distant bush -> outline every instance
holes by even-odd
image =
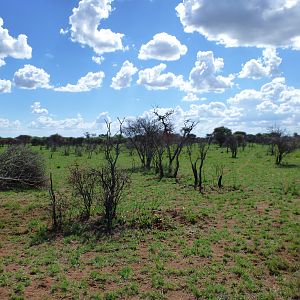
[[[40,188],[45,187],[46,183],[45,170],[44,162],[42,158],[38,153],[34,152],[25,146],[11,146],[4,152],[0,154],[0,190],[7,190],[19,188]]]

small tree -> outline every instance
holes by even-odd
[[[159,125],[156,120],[150,120],[146,118],[138,118],[135,120],[129,120],[124,130],[126,135],[129,139],[131,143],[136,150],[138,155],[141,162],[142,167],[148,170],[151,168],[151,164],[155,154],[155,140],[158,135],[160,130]]]
[[[44,162],[41,156],[37,153],[24,146],[11,146],[4,152],[0,156],[0,190],[4,190],[18,188],[40,188],[45,187],[46,183],[45,170]]]
[[[296,139],[287,135],[285,130],[281,129],[278,127],[274,126],[269,129],[269,134],[272,140],[272,144],[274,145],[275,162],[278,166],[279,165],[281,164],[284,157],[288,154],[296,150],[297,146]]]
[[[116,217],[117,207],[122,197],[125,188],[129,183],[129,177],[126,171],[118,168],[117,165],[118,157],[119,159],[121,145],[123,141],[122,133],[123,133],[122,127],[124,120],[122,122],[119,118],[119,132],[114,136],[112,136],[111,131],[111,123],[107,122],[107,132],[104,144],[104,154],[106,165],[96,172],[99,177],[99,181],[101,189],[101,194],[100,199],[104,207],[104,218],[106,225],[106,229],[108,233],[111,233],[113,225],[113,221]]]
[[[231,135],[232,133],[231,129],[227,128],[223,126],[222,127],[218,127],[214,129],[213,134],[215,140],[221,148],[223,146],[226,141],[227,137]]]
[[[296,145],[295,141],[291,137],[287,136],[282,136],[275,139],[275,147],[276,145],[275,152],[276,159],[275,162],[278,166],[279,165],[281,164],[284,157],[288,154],[292,152],[297,148]]]
[[[209,150],[211,142],[211,139],[203,139],[198,142],[199,143],[193,144],[188,144],[187,149],[188,154],[193,173],[194,179],[194,189],[198,188],[201,193],[203,192],[203,170],[205,159],[206,161],[207,154]],[[197,154],[193,156],[193,152]]]
[[[238,141],[236,136],[234,135],[230,135],[227,137],[226,144],[230,149],[231,153],[231,157],[234,158],[238,157],[237,156],[238,146]]]
[[[191,132],[197,124],[197,122],[186,120],[184,121],[184,125],[181,129],[181,135],[174,134],[174,125],[171,120],[171,116],[172,116],[174,112],[173,110],[169,110],[163,114],[158,111],[159,110],[155,108],[154,113],[156,115],[157,119],[161,124],[162,129],[162,133],[161,138],[166,150],[168,161],[168,175],[176,179],[179,169],[179,157],[186,142]],[[173,167],[175,161],[175,169]]]

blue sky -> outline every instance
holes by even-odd
[[[300,0],[251,0],[247,1],[217,0],[65,0],[24,1],[11,0],[0,2],[0,136],[16,136],[20,134],[28,134],[41,136],[57,133],[67,136],[80,136],[87,131],[100,134],[104,129],[104,120],[115,121],[117,117],[152,116],[151,111],[155,107],[175,109],[174,122],[180,127],[186,118],[200,121],[196,133],[200,135],[210,132],[217,126],[226,126],[235,130],[245,130],[252,133],[267,131],[268,127],[275,125],[285,128],[291,133],[299,132],[300,124]]]

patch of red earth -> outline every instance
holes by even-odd
[[[51,287],[55,281],[51,278],[47,277],[45,278],[36,280],[32,282],[32,284],[26,287],[24,293],[24,299],[43,299],[54,298],[54,295],[51,294]]]
[[[257,203],[255,208],[256,212],[258,212],[260,214],[264,214],[266,209],[270,208],[269,207],[269,204],[266,202],[261,202]]]
[[[179,300],[193,300],[196,298],[189,294],[184,290],[177,290],[175,291],[171,291],[165,294],[166,298],[166,299]]]
[[[5,299],[9,299],[10,297],[10,293],[8,288],[4,287],[0,287],[0,299],[5,300]]]
[[[226,245],[224,241],[221,241],[219,242],[211,245],[212,253],[213,260],[214,259],[220,261],[222,260],[225,253],[224,249],[225,245]]]

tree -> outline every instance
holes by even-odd
[[[30,135],[19,135],[19,136],[15,138],[17,142],[17,143],[25,145],[29,144],[31,142],[32,138]]]
[[[284,157],[288,154],[294,151],[297,147],[295,142],[292,137],[286,136],[276,137],[275,142],[276,147],[275,150],[275,155],[276,159],[275,162],[278,166],[279,165],[281,164]]]
[[[214,129],[213,134],[215,140],[220,147],[222,147],[226,141],[227,137],[231,135],[232,133],[231,129],[227,128],[223,126],[222,127],[218,127]]]
[[[200,141],[195,144],[191,143],[187,145],[187,150],[191,166],[193,172],[194,180],[194,189],[198,188],[201,193],[203,192],[203,169],[205,160],[210,147],[211,141],[211,139],[207,138],[209,139],[201,139]],[[196,155],[193,154],[196,153]]]
[[[294,139],[286,134],[286,130],[282,129],[278,127],[274,126],[274,127],[269,128],[269,134],[271,138],[271,142],[274,148],[275,159],[275,163],[279,165],[281,164],[284,157],[288,154],[296,150],[297,146],[296,139]]]
[[[244,151],[246,146],[247,135],[246,132],[241,131],[237,131],[232,134],[236,137],[238,145],[238,147],[242,147],[243,152]]]
[[[179,157],[186,142],[191,132],[197,124],[197,122],[186,120],[184,121],[184,125],[181,129],[181,135],[174,134],[174,125],[171,120],[171,116],[172,116],[174,112],[173,110],[169,110],[164,113],[160,113],[157,108],[156,110],[155,108],[154,113],[156,116],[162,127],[162,136],[161,134],[162,142],[166,149],[168,161],[168,176],[175,178],[177,178],[179,167]],[[175,161],[175,169],[172,168]]]
[[[229,135],[226,140],[226,144],[230,149],[232,156],[232,158],[236,158],[237,157],[238,145],[238,140],[236,136],[234,135]]]
[[[151,120],[147,118],[138,118],[135,120],[129,120],[124,130],[125,134],[129,139],[131,143],[136,150],[138,155],[141,162],[142,167],[148,170],[151,168],[151,164],[155,154],[155,144],[159,134],[160,129],[158,124],[156,120]]]
[[[100,198],[104,207],[104,218],[106,225],[106,229],[108,233],[111,233],[113,225],[113,221],[116,217],[117,207],[122,197],[125,188],[129,183],[129,176],[126,171],[118,168],[117,164],[120,153],[120,148],[123,141],[122,136],[123,131],[122,126],[124,121],[119,120],[119,132],[114,136],[112,136],[111,131],[111,123],[107,123],[107,131],[106,138],[104,142],[104,151],[105,165],[100,169],[95,171],[99,179],[100,186],[101,190]]]

